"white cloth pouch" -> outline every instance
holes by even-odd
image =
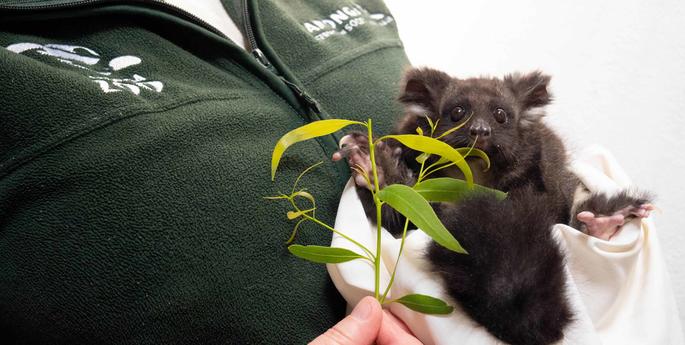
[[[567,293],[574,312],[574,321],[566,330],[561,344],[649,345],[685,344],[674,297],[653,220],[647,218],[634,220],[624,225],[621,231],[609,241],[589,236],[566,225],[557,224],[552,229],[561,249],[566,255]],[[443,299],[455,307],[454,312],[446,316],[426,315],[411,310],[398,303],[388,304],[389,310],[403,321],[424,344],[498,344],[502,343],[469,318],[445,292],[439,277],[430,271],[424,257],[425,250],[431,239],[419,229],[408,233],[389,299],[412,293],[424,294]],[[572,169],[590,191],[611,194],[630,187],[630,180],[611,154],[602,148],[593,147],[582,152],[572,164]],[[335,227],[373,251],[376,247],[376,228],[366,217],[352,181],[349,181],[341,197]],[[374,267],[366,260],[355,260],[344,263],[328,265],[328,271],[336,287],[351,306],[374,291]],[[381,287],[386,287],[396,261],[400,242],[383,228],[382,239]],[[346,248],[359,253],[360,248],[334,233],[331,246]]]

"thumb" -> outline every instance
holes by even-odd
[[[411,334],[409,330],[405,324],[388,311],[383,311],[382,323],[377,338],[377,345],[420,345],[422,344],[415,336]]]
[[[377,336],[380,327],[383,314],[379,303],[372,297],[367,296],[361,300],[353,310],[351,314],[342,320],[323,334],[312,341],[309,345],[368,345],[373,344]]]

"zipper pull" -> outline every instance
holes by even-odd
[[[274,74],[278,75],[279,74],[274,65],[271,64],[264,53],[260,50],[260,49],[256,48],[251,51],[251,55],[264,67],[269,71]]]
[[[256,48],[254,49],[253,49],[251,53],[262,65],[268,69],[270,69],[271,65],[266,57],[260,49]]]
[[[313,111],[317,114],[321,114],[321,111],[317,101],[306,93],[299,87],[295,84],[287,80],[281,76],[280,78],[294,93],[298,95],[300,99],[304,101],[309,107]]]

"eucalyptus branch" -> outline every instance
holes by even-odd
[[[363,250],[364,250],[368,257],[373,262],[377,259],[370,250],[360,243],[341,232],[328,225],[321,221],[306,214],[302,216],[329,230],[337,234],[347,240],[356,245]]]
[[[286,199],[291,203],[293,210],[286,213],[289,220],[298,220],[288,241],[288,251],[294,255],[306,260],[317,263],[336,264],[358,259],[366,259],[374,265],[374,293],[377,300],[384,304],[392,302],[400,303],[415,311],[431,314],[448,314],[454,309],[440,299],[420,294],[410,294],[388,301],[386,299],[396,276],[397,270],[406,240],[409,221],[413,223],[440,245],[457,253],[468,254],[465,250],[440,221],[429,203],[431,201],[440,201],[444,194],[451,191],[457,192],[463,189],[464,183],[450,183],[448,179],[436,179],[435,183],[423,180],[431,174],[453,164],[463,171],[467,184],[473,184],[471,169],[463,160],[473,149],[473,145],[464,156],[456,149],[439,139],[453,132],[464,124],[468,119],[455,128],[445,131],[437,138],[433,138],[438,127],[439,119],[434,122],[428,117],[426,118],[430,126],[430,137],[424,136],[422,128],[417,128],[418,135],[388,135],[374,141],[372,119],[362,122],[339,119],[330,119],[315,121],[294,129],[282,136],[275,145],[271,159],[271,177],[273,181],[281,158],[288,147],[299,142],[331,134],[351,125],[360,125],[367,128],[371,166],[370,172],[359,166],[350,167],[368,184],[376,210],[376,249],[375,253],[361,243],[330,226],[316,217],[317,207],[315,197],[304,189],[296,191],[299,182],[305,174],[322,163],[318,163],[304,170],[294,182],[290,195],[282,194],[265,198],[272,200]],[[421,166],[418,180],[414,187],[398,184],[387,185],[381,190],[378,167],[376,163],[376,144],[387,138],[393,138],[408,147],[424,153],[420,160]],[[406,216],[398,255],[388,284],[381,293],[380,281],[382,253],[382,207],[386,204]],[[299,228],[305,221],[310,221],[330,231],[360,248],[364,255],[345,248],[313,245],[290,244],[295,238]],[[427,166],[426,159],[432,155],[441,157],[439,161],[447,163],[442,166],[436,162]],[[305,198],[311,202],[310,208],[300,208],[295,198]],[[483,157],[484,153],[478,150],[477,155]],[[486,155],[485,160],[489,163]]]
[[[426,160],[423,160],[421,163],[421,165],[418,178],[417,179],[417,183],[422,181],[424,176],[423,175],[424,171],[424,167]]]
[[[382,233],[381,234],[382,223],[381,212],[382,206],[381,202],[377,194],[380,190],[377,170],[375,158],[375,152],[374,148],[376,143],[373,141],[372,124],[372,120],[368,119],[367,125],[370,157],[374,181],[373,199],[376,207],[377,227],[376,252],[375,263],[375,282],[374,286],[375,298],[379,301],[380,293],[380,275],[381,253],[381,245]]]
[[[399,263],[401,255],[402,255],[403,249],[405,243],[406,235],[409,223],[409,219],[405,217],[405,222],[401,239],[400,247],[398,252],[396,262],[394,267],[388,284],[380,300],[381,305],[385,301],[386,297],[390,290],[394,280]]]
[[[367,258],[372,259],[372,263],[375,259],[375,257],[371,251],[363,245],[357,241],[348,236],[316,218],[307,214],[306,211],[313,211],[313,209],[303,211],[306,212],[301,214],[303,218],[312,221],[317,224],[335,233],[356,245],[361,249],[365,251]],[[296,204],[293,199],[294,198],[289,198],[289,200],[294,208],[295,208],[297,212],[303,212]]]
[[[431,169],[437,165],[437,164],[434,163],[434,164],[428,167],[427,171],[423,176],[424,179],[430,175],[438,171],[448,167],[453,166],[456,164],[452,162],[439,166],[433,170],[429,170]]]
[[[300,180],[306,173],[324,163],[321,161],[311,166],[310,166],[300,173],[296,179],[294,183],[291,191],[291,195],[295,193],[295,190]]]
[[[435,139],[440,139],[445,136],[461,128],[470,120],[474,113],[472,111],[469,116],[464,119],[461,123],[450,129],[444,132],[439,136]],[[436,128],[437,126],[437,121],[436,123]]]
[[[429,166],[426,170],[429,171],[424,174],[420,176],[424,179],[428,176],[438,171],[451,166],[456,165],[457,164],[453,162],[434,168],[437,164],[438,166],[439,161],[437,161]],[[466,154],[463,155],[465,159],[473,150],[478,139],[477,135],[474,141],[469,148],[469,149]],[[421,183],[421,180],[417,181]],[[422,167],[423,169],[423,165],[422,163]]]

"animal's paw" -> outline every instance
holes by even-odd
[[[346,157],[349,166],[350,166],[355,183],[359,187],[372,190],[374,185],[374,176],[371,163],[369,148],[369,141],[366,135],[359,133],[352,133],[343,137],[340,142],[340,150],[334,153],[332,157],[332,161],[338,161]],[[378,142],[374,147],[374,152],[376,157],[378,181],[379,187],[382,188],[386,183],[384,162],[391,160],[399,160],[400,150],[391,148],[386,142]]]
[[[586,231],[590,235],[605,240],[609,240],[620,231],[621,227],[632,218],[643,218],[648,217],[651,211],[654,210],[654,205],[647,203],[636,205],[630,205],[617,210],[611,214],[607,215],[596,214],[590,211],[584,211],[577,214],[576,219],[583,223]]]

